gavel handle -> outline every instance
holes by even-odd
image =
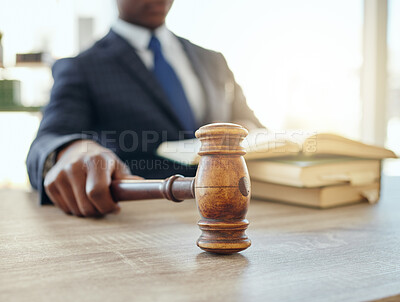
[[[194,198],[194,178],[186,178],[180,175],[174,175],[164,180],[138,180],[124,179],[112,181],[110,188],[112,196],[116,202],[121,201],[146,200],[147,199],[167,199],[176,202],[180,202],[186,199],[190,199]]]

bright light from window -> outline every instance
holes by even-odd
[[[205,47],[220,51],[225,55],[238,81],[242,85],[249,102],[266,125],[273,128],[309,128],[340,133],[355,138],[359,137],[360,106],[359,87],[359,72],[362,61],[361,52],[362,40],[362,22],[363,8],[361,0],[320,1],[316,0],[299,1],[295,0],[274,1],[258,0],[243,1],[221,0],[176,0],[168,20],[169,27],[178,34],[189,38],[194,42]]]

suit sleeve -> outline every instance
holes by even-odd
[[[51,153],[55,152],[63,146],[75,140],[84,139],[91,139],[92,137],[84,133],[93,129],[93,119],[92,114],[93,110],[89,96],[88,84],[81,69],[77,58],[63,59],[56,62],[53,67],[53,74],[54,82],[49,103],[44,110],[42,120],[37,135],[30,148],[27,159],[27,168],[30,181],[33,188],[38,190],[41,204],[46,204],[51,203],[43,188],[43,171],[46,160]]]
[[[263,128],[265,127],[259,120],[256,116],[253,111],[248,105],[242,89],[236,81],[232,71],[229,68],[224,56],[221,53],[220,55],[226,70],[226,75],[225,75],[232,84],[233,92],[233,97],[231,119],[233,121],[248,121],[252,123],[259,128]]]

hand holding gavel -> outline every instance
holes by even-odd
[[[201,158],[195,178],[186,178],[176,175],[164,180],[144,180],[139,177],[130,175],[129,170],[111,151],[91,141],[77,141],[67,146],[59,152],[57,164],[47,173],[44,182],[45,190],[52,201],[66,213],[81,216],[97,216],[118,211],[117,201],[165,198],[174,201],[195,198],[197,202],[201,218],[199,224],[202,234],[197,243],[199,247],[207,251],[229,254],[243,250],[250,246],[250,242],[245,233],[248,223],[245,218],[250,198],[250,186],[248,173],[243,156],[245,152],[240,143],[247,134],[247,130],[235,124],[210,124],[199,129],[196,133],[202,144],[199,154]]]
[[[164,180],[134,180],[128,179],[114,180],[111,185],[111,192],[116,201],[153,199],[162,198],[177,202],[187,199],[195,198],[197,203],[201,218],[198,224],[202,233],[196,244],[202,249],[213,253],[229,254],[241,251],[249,247],[251,243],[245,232],[249,223],[245,218],[250,200],[250,183],[246,165],[243,156],[245,152],[240,144],[247,134],[247,130],[237,124],[209,124],[199,129],[196,133],[202,144],[199,154],[201,157],[195,178],[187,178],[177,175],[172,176]]]

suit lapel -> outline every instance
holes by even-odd
[[[108,47],[110,51],[114,54],[119,63],[123,65],[134,78],[143,85],[143,86],[153,97],[154,101],[156,101],[160,107],[180,129],[184,128],[179,118],[170,104],[162,88],[153,74],[149,71],[140,58],[136,53],[134,48],[126,41],[111,30],[104,40],[109,40]]]
[[[182,44],[184,49],[201,84],[203,89],[206,100],[207,107],[206,109],[205,120],[205,124],[213,122],[218,119],[214,116],[218,109],[215,102],[212,100],[216,100],[217,96],[215,86],[212,82],[204,66],[199,57],[196,53],[191,43],[187,40],[183,38],[178,37]]]

